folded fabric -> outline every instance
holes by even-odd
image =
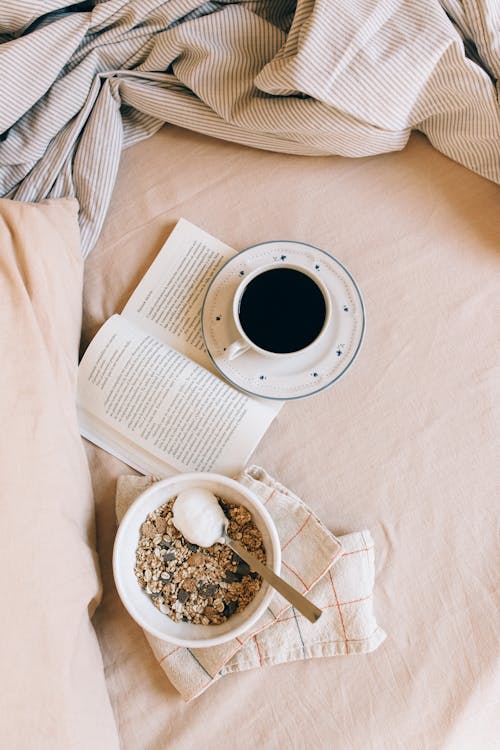
[[[500,181],[498,81],[499,77],[497,0],[462,2],[455,0],[389,0],[375,4],[372,0],[299,0],[295,2],[201,2],[181,0],[106,0],[84,3],[56,0],[49,3],[3,0],[1,6],[0,67],[0,195],[33,202],[48,197],[77,196],[83,250],[86,255],[96,243],[110,201],[122,150],[154,133],[166,122],[222,139],[268,150],[309,155],[337,154],[357,157],[403,149],[413,128],[424,132],[436,149],[495,182]]]
[[[262,500],[276,524],[282,551],[282,577],[304,594],[312,591],[311,599],[324,610],[321,618],[313,625],[276,592],[264,616],[244,635],[219,646],[195,649],[179,647],[145,633],[158,661],[172,683],[186,701],[197,697],[219,678],[229,673],[296,660],[346,654],[359,654],[371,652],[385,639],[385,632],[376,624],[372,603],[374,579],[374,544],[368,530],[335,537],[299,498],[257,466],[252,466],[236,478]],[[153,477],[124,476],[117,481],[116,510],[118,522],[138,495],[157,480]]]

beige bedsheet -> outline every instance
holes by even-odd
[[[90,337],[107,316],[120,309],[179,217],[184,216],[238,249],[266,239],[294,238],[325,247],[348,265],[360,284],[367,308],[367,333],[361,356],[345,378],[315,398],[287,404],[252,457],[304,498],[336,533],[370,527],[376,544],[375,613],[389,638],[374,654],[294,663],[226,677],[191,704],[184,704],[155,661],[141,631],[126,614],[113,587],[110,560],[114,532],[113,501],[115,478],[128,467],[89,445],[98,509],[98,530],[105,594],[95,620],[103,652],[108,685],[124,750],[259,748],[367,750],[371,748],[440,749],[492,748],[499,730],[498,617],[495,495],[498,491],[494,447],[498,429],[493,402],[498,396],[498,314],[499,188],[441,156],[421,136],[414,136],[403,153],[356,160],[298,157],[257,151],[169,127],[124,153],[111,208],[101,239],[86,265],[85,332]]]

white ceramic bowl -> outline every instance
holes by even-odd
[[[235,481],[224,476],[210,473],[191,473],[178,475],[155,483],[138,497],[125,514],[118,528],[113,551],[113,573],[119,595],[128,612],[139,625],[154,636],[177,645],[193,648],[218,645],[244,633],[259,619],[269,604],[275,590],[265,580],[256,596],[241,613],[233,614],[225,623],[218,625],[200,625],[184,622],[175,622],[156,608],[148,595],[140,586],[134,571],[136,550],[138,545],[141,526],[149,513],[185,489],[196,487],[207,488],[223,500],[245,506],[252,514],[254,522],[262,534],[267,557],[267,564],[279,575],[281,564],[281,552],[278,535],[273,521],[262,502],[249,490]]]

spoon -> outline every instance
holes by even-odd
[[[322,610],[312,603],[293,587],[286,582],[266,565],[261,562],[253,555],[239,542],[229,537],[227,533],[227,524],[223,525],[221,537],[218,541],[225,544],[237,554],[252,570],[256,572],[272,586],[312,623],[316,622],[322,614]]]
[[[189,542],[202,547],[208,547],[217,542],[225,544],[286,599],[313,624],[321,617],[322,611],[268,567],[262,563],[239,542],[229,537],[228,532],[229,520],[225,515],[215,495],[205,488],[189,488],[178,494],[173,505],[173,524]]]

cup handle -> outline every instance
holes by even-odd
[[[242,354],[250,349],[250,345],[242,339],[238,339],[232,343],[226,348],[225,355],[228,360],[232,360],[236,358]]]

